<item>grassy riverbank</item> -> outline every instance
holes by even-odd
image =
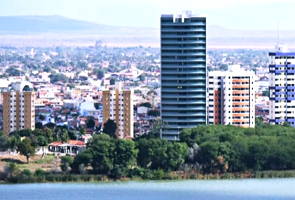
[[[153,171],[144,172],[141,176],[133,176],[121,178],[117,179],[109,177],[105,175],[83,174],[74,174],[52,173],[48,173],[38,169],[35,173],[31,173],[30,171],[26,169],[21,173],[17,175],[8,177],[4,180],[0,181],[0,183],[8,184],[9,183],[46,183],[69,182],[102,182],[125,181],[137,181],[160,180],[218,180],[235,179],[266,178],[290,178],[295,177],[295,170],[281,171],[265,171],[253,172],[235,173],[213,174],[208,174],[192,173],[186,174],[182,172],[165,172],[157,170]]]
[[[194,171],[188,171],[186,172],[182,171],[166,172],[162,170],[152,170],[140,168],[131,169],[126,176],[122,178],[116,178],[106,175],[84,174],[63,173],[59,166],[60,158],[50,155],[43,157],[35,156],[29,164],[25,163],[25,158],[17,156],[6,157],[1,159],[2,173],[0,169],[0,183],[43,183],[66,182],[103,182],[118,181],[161,180],[200,180],[236,179],[259,178],[288,178],[295,177],[295,170],[259,171],[232,173],[213,173],[205,174]],[[4,169],[6,165],[6,171]]]

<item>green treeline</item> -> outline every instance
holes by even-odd
[[[231,126],[216,125],[208,126],[200,126],[195,128],[183,130],[180,136],[180,141],[170,141],[162,140],[153,134],[137,138],[133,140],[128,140],[116,139],[112,135],[102,134],[94,135],[92,139],[87,145],[87,149],[74,157],[67,156],[61,157],[61,163],[60,167],[63,172],[40,172],[36,175],[27,171],[15,173],[8,178],[14,182],[24,179],[21,177],[31,177],[35,180],[42,178],[47,181],[53,180],[58,181],[60,179],[69,181],[79,179],[83,181],[91,180],[135,178],[146,179],[165,179],[186,178],[259,177],[278,177],[294,176],[295,162],[295,129],[287,125],[283,126],[264,124],[257,120],[257,128],[243,128]]]
[[[236,172],[252,171],[275,170],[284,170],[295,169],[295,127],[272,125],[257,123],[257,128],[242,128],[230,126],[202,126],[191,129],[187,129],[182,132],[180,139],[183,142],[187,143],[189,147],[191,147],[189,158],[186,163],[194,166],[203,173],[213,173]]]
[[[161,176],[164,176],[165,172],[177,170],[184,164],[188,153],[188,148],[185,143],[175,142],[171,142],[164,140],[153,138],[143,138],[135,141],[129,140],[116,139],[105,134],[103,134],[94,136],[91,142],[87,145],[87,149],[76,156],[74,160],[67,165],[70,166],[72,174],[73,173],[83,174],[88,173],[106,175],[111,178],[132,177],[147,177],[155,171]],[[66,165],[65,161],[62,165]]]
[[[162,140],[158,138],[152,137],[139,138],[134,141],[128,140],[120,140],[112,138],[106,135],[95,136],[93,140],[88,146],[87,150],[78,155],[73,161],[71,165],[72,171],[76,173],[83,173],[85,169],[91,169],[91,172],[97,174],[106,174],[112,177],[117,177],[128,176],[129,171],[135,171],[139,169],[156,170],[161,170],[165,172],[178,171],[189,172],[193,171],[197,173],[206,174],[239,173],[262,171],[281,170],[290,170],[295,169],[295,128],[287,126],[268,125],[257,121],[257,128],[243,128],[231,126],[216,125],[210,126],[200,126],[195,128],[183,130],[180,136],[180,141],[176,142]]]

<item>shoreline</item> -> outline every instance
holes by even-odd
[[[158,181],[177,181],[210,180],[240,180],[263,179],[272,179],[295,178],[295,170],[287,170],[283,171],[262,171],[239,173],[234,173],[212,174],[192,174],[188,177],[177,175],[171,175],[171,173],[164,177],[160,178],[151,178],[131,177],[117,178],[119,179],[110,178],[104,175],[84,174],[85,175],[77,174],[48,174],[43,176],[37,177],[22,177],[20,180],[20,177],[11,177],[10,180],[0,180],[0,185],[19,184],[23,184],[56,183],[108,183],[131,182],[135,181],[139,182]]]

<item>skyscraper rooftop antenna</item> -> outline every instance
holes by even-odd
[[[277,22],[277,40],[276,44],[275,49],[277,52],[287,52],[289,51],[287,46],[283,44],[280,40],[280,24],[281,23]]]
[[[280,43],[280,32],[279,27],[280,29],[279,24],[279,22],[277,22],[277,45],[281,44]]]
[[[277,42],[276,40],[275,50],[279,52],[282,51],[282,45],[280,43],[280,37],[279,26],[279,22],[277,22],[277,39],[276,37]]]

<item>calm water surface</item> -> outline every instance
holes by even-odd
[[[253,179],[249,180],[232,180],[210,181],[201,180],[199,181],[186,181],[164,182],[127,182],[121,183],[85,184],[31,184],[9,185],[0,185],[0,200],[87,200],[284,200],[295,200],[295,179],[268,179],[258,180]]]

